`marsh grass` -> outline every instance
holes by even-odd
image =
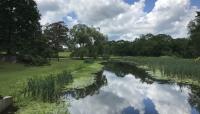
[[[139,66],[147,66],[151,71],[155,72],[159,70],[161,75],[169,78],[178,80],[181,82],[191,83],[196,82],[199,86],[200,82],[200,63],[196,62],[192,59],[185,59],[173,57],[163,56],[165,57],[127,57],[121,58],[121,60],[135,63],[136,64]]]
[[[42,78],[40,77],[32,78],[28,79],[26,87],[24,91],[24,96],[33,97],[35,99],[39,99],[46,102],[51,102],[55,101],[59,98],[62,91],[62,87],[63,89],[64,85],[66,85],[72,82],[72,76],[69,72],[65,71],[64,72],[56,75],[50,75]]]

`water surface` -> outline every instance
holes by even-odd
[[[102,74],[97,76],[97,80],[96,83],[86,88],[74,90],[67,93],[66,94],[67,99],[70,101],[70,105],[69,110],[71,114],[199,114],[199,106],[200,102],[198,93],[193,93],[193,88],[189,86],[174,83],[170,83],[167,81],[160,81],[150,78],[146,72],[133,66],[117,63],[112,63],[107,65],[106,65],[105,69]]]

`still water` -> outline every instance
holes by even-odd
[[[70,102],[70,106],[68,109],[71,114],[199,114],[199,108],[200,104],[199,95],[196,91],[193,94],[193,88],[189,86],[177,84],[175,83],[171,83],[167,81],[162,81],[151,79],[146,72],[133,66],[127,65],[120,63],[110,63],[106,65],[106,66],[103,72],[97,75],[96,83],[92,85],[82,89],[78,89],[70,91],[66,93],[66,97]]]

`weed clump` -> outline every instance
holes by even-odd
[[[62,91],[63,86],[69,84],[67,83],[71,83],[73,79],[72,80],[72,76],[69,72],[65,71],[61,73],[56,75],[50,75],[43,78],[37,78],[39,77],[28,79],[26,87],[24,91],[24,95],[29,97],[33,97],[35,99],[41,99],[43,101],[47,102],[51,102],[55,101],[59,98]]]

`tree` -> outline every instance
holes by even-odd
[[[59,54],[58,56],[59,51],[61,51],[62,50],[64,45],[67,45],[68,39],[69,41],[68,37],[68,33],[69,29],[68,28],[63,21],[58,21],[60,22],[54,22],[56,23],[49,24],[45,26],[44,35],[44,37],[48,39],[49,45],[52,49],[53,50],[55,55],[58,59],[59,62]]]
[[[131,42],[132,41],[126,41],[122,40],[118,41],[110,41],[108,42],[109,48],[109,52],[114,55],[123,56],[176,56],[188,58],[194,57],[193,50],[193,49],[190,42],[192,41],[189,39],[184,38],[174,39],[171,36],[163,34],[154,35],[152,34],[145,34],[147,35],[142,35],[138,38]]]
[[[15,55],[16,53],[17,52],[21,54],[22,53],[27,53],[31,51],[32,50],[27,50],[31,45],[32,47],[31,43],[34,42],[41,33],[41,29],[39,21],[40,20],[40,16],[35,1],[31,0],[3,0],[1,1],[0,2],[0,38],[1,46],[2,50],[6,51],[8,55]]]
[[[195,19],[191,21],[188,25],[189,31],[191,42],[193,44],[196,51],[196,55],[199,56],[200,56],[200,44],[199,46],[200,42],[200,12],[197,12],[197,15]]]
[[[41,37],[41,27],[39,22],[40,18],[40,16],[39,11],[38,11],[36,2],[33,0],[1,0],[0,3],[0,47],[0,51],[4,51],[6,52],[8,56],[7,57],[13,56],[17,56],[21,61],[27,61],[32,63],[36,63],[34,61],[42,60],[40,61],[46,61],[46,55],[44,55],[43,51],[47,49],[43,47],[45,46],[46,47],[47,45],[46,40]]]
[[[97,58],[99,55],[102,56],[105,54],[105,45],[107,41],[107,37],[100,33],[99,29],[93,27],[89,27],[83,24],[76,24],[78,25],[74,25],[72,29],[70,31],[71,38],[71,42],[74,42],[73,51],[72,56],[79,56],[82,60],[84,57],[85,56]]]

